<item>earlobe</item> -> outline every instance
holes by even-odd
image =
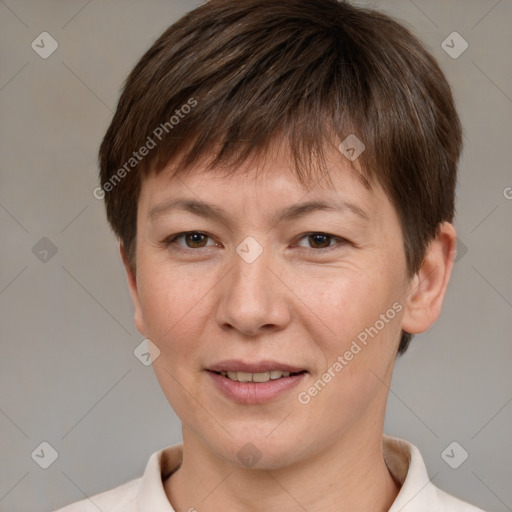
[[[412,334],[418,334],[426,331],[433,325],[440,315],[442,305],[451,274],[456,252],[456,232],[454,227],[451,223],[445,222],[439,226],[437,237],[430,242],[424,259],[420,268],[410,283],[406,304],[405,312],[402,321],[402,329]]]
[[[134,308],[134,322],[137,329],[143,336],[146,336],[142,312],[139,299],[139,293],[137,283],[136,272],[130,264],[123,242],[119,239],[119,249],[122,261],[126,271],[127,281]]]

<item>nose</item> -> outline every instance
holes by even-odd
[[[235,252],[233,259],[233,266],[219,288],[220,297],[216,313],[216,319],[219,325],[223,330],[234,329],[246,336],[256,336],[260,334],[268,334],[272,331],[284,329],[289,323],[291,318],[291,306],[290,297],[292,293],[288,287],[283,283],[283,278],[271,251],[264,251],[255,261],[249,262],[245,260]]]

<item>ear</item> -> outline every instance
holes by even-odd
[[[412,334],[418,334],[426,331],[438,319],[451,274],[456,254],[456,247],[457,241],[455,228],[451,223],[445,222],[439,226],[437,237],[432,240],[427,249],[426,255],[419,270],[410,282],[404,315],[402,321],[402,330]]]
[[[124,246],[123,242],[119,239],[119,250],[125,269],[127,276],[127,280],[131,297],[134,305],[134,322],[137,329],[142,335],[146,337],[143,317],[139,299],[139,295],[137,285],[136,272],[130,265]]]

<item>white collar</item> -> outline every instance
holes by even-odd
[[[452,512],[484,512],[440,490],[431,483],[421,454],[417,447],[406,441],[391,436],[383,435],[383,449],[385,462],[390,472],[401,487],[400,491],[388,512],[440,512],[446,510]],[[175,512],[168,500],[164,490],[163,481],[178,468],[181,463],[183,454],[183,444],[175,444],[154,453],[150,456],[144,475],[139,481],[136,497],[137,506],[140,512]]]

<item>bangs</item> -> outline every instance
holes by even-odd
[[[137,118],[138,134],[155,139],[156,147],[140,165],[142,173],[159,172],[172,160],[180,156],[175,173],[184,172],[205,159],[209,160],[208,168],[237,170],[249,159],[264,160],[270,158],[271,149],[276,143],[287,144],[300,183],[309,187],[321,177],[327,177],[326,152],[332,152],[350,135],[355,135],[367,148],[357,161],[364,174],[357,173],[368,187],[376,164],[372,149],[374,145],[365,129],[368,125],[368,92],[371,87],[365,77],[365,69],[357,60],[362,51],[353,45],[346,46],[334,30],[326,37],[325,28],[311,22],[307,30],[298,30],[298,21],[288,20],[263,20],[261,29],[256,28],[244,38],[235,34],[228,38],[229,30],[218,27],[214,45],[206,43],[214,37],[211,32],[197,30],[193,54],[185,48],[169,60],[155,65],[155,69],[135,72],[141,81],[147,81],[149,77],[142,78],[141,73],[151,73],[152,89],[144,91],[131,115]],[[154,110],[154,97],[167,98]],[[179,35],[179,28],[172,39],[189,38],[188,34]],[[183,66],[183,62],[192,59],[195,65]],[[132,142],[134,149],[142,143],[140,139]],[[339,59],[339,49],[343,45],[343,59]],[[184,108],[192,103],[194,108]],[[340,151],[340,159],[346,160]]]

